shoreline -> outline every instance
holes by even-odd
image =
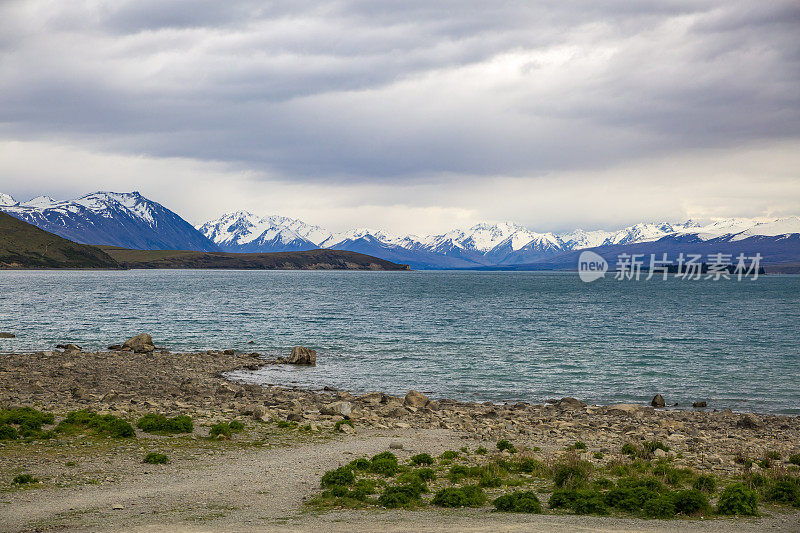
[[[243,384],[227,380],[223,374],[240,368],[255,369],[270,363],[258,356],[229,350],[186,353],[110,351],[90,352],[70,350],[0,355],[0,407],[29,406],[56,415],[56,423],[70,411],[86,409],[136,422],[143,414],[188,415],[195,421],[193,433],[183,436],[155,436],[136,430],[135,440],[81,437],[29,442],[0,440],[0,485],[21,472],[31,472],[43,481],[27,491],[2,489],[0,510],[9,520],[0,531],[59,528],[70,530],[144,530],[159,525],[172,530],[332,530],[351,521],[364,530],[383,530],[387,524],[399,530],[428,530],[443,514],[474,531],[556,529],[681,531],[713,526],[719,520],[734,530],[754,529],[752,521],[728,519],[652,521],[628,517],[591,517],[555,514],[510,516],[488,510],[325,510],[307,506],[320,493],[320,475],[360,456],[391,450],[405,461],[414,454],[483,447],[494,450],[498,441],[507,440],[544,463],[552,464],[567,453],[602,469],[626,457],[619,452],[626,443],[663,442],[668,450],[655,454],[675,468],[686,468],[728,480],[759,467],[753,463],[775,452],[788,464],[789,455],[800,453],[800,416],[745,413],[667,410],[632,404],[589,406],[573,398],[563,398],[556,404],[502,404],[431,400],[416,391],[398,397],[377,392],[356,396],[346,391],[316,391]],[[757,529],[796,531],[800,525],[800,511],[768,508]],[[236,419],[244,422],[245,430],[222,441],[208,438],[212,424]],[[170,456],[169,465],[143,465],[141,459],[146,451],[159,451]],[[567,451],[579,441],[586,448]]]

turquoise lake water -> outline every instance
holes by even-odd
[[[610,278],[586,285],[573,273],[499,272],[403,272],[171,271],[105,271],[0,271],[0,330],[17,333],[18,339],[0,339],[0,352],[52,349],[56,343],[74,342],[88,349],[103,348],[140,332],[151,332],[157,344],[173,351],[233,348],[271,356],[286,355],[294,344],[316,348],[319,362],[315,368],[272,367],[240,376],[254,382],[317,388],[325,385],[356,392],[382,391],[402,394],[411,387],[438,397],[480,401],[543,401],[552,397],[573,396],[591,403],[644,402],[659,392],[670,402],[688,408],[693,400],[708,400],[710,408],[800,414],[800,276],[764,276],[755,281],[616,281]]]

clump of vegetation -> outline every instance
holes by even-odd
[[[642,457],[647,458],[652,457],[655,451],[660,449],[665,452],[669,452],[670,448],[662,442],[657,440],[643,442],[642,448]]]
[[[30,474],[24,473],[26,474],[20,474],[14,477],[11,484],[19,485],[30,484],[39,482],[38,478],[36,478]]]
[[[337,421],[334,425],[334,431],[337,432],[342,432],[342,426],[345,425],[350,426],[348,427],[354,428],[354,426],[353,422],[349,419],[344,419]]]
[[[548,505],[554,509],[563,508],[568,509],[577,514],[590,514],[605,515],[609,513],[602,492],[595,490],[558,489],[552,493]]]
[[[241,431],[244,427],[242,423],[235,420],[231,422],[218,422],[211,426],[210,433],[210,438],[225,439],[229,439],[232,437],[233,433]]]
[[[507,512],[530,513],[538,514],[542,512],[541,502],[534,492],[530,491],[515,491],[515,492],[501,496],[495,499],[493,503],[497,511]]]
[[[277,427],[283,429],[293,428],[297,426],[296,422],[292,422],[284,420],[280,420],[276,422]],[[335,428],[338,430],[338,427]]]
[[[434,461],[433,457],[429,454],[425,453],[421,453],[415,455],[411,457],[411,462],[415,465],[419,466],[420,465],[433,465]]]
[[[575,489],[580,488],[586,485],[588,481],[591,466],[588,462],[582,461],[576,461],[569,463],[561,463],[554,466],[553,471],[553,478],[556,488],[566,488]]]
[[[45,413],[29,407],[0,409],[0,440],[15,440],[19,438],[27,439],[31,440],[52,438],[54,435],[52,431],[45,432],[41,431],[42,425],[54,423],[54,416],[50,413]]]
[[[638,450],[637,449],[633,444],[629,443],[625,443],[621,448],[621,453],[634,457],[638,454]]]
[[[111,414],[102,415],[86,410],[79,410],[68,413],[67,417],[59,423],[55,430],[57,432],[67,434],[73,434],[81,430],[90,430],[99,435],[105,435],[117,438],[127,438],[135,436],[135,431],[133,427],[130,423]]]
[[[355,476],[351,468],[345,467],[340,467],[334,470],[327,471],[321,478],[321,484],[323,487],[342,486],[347,486],[351,484],[355,481]]]
[[[693,485],[693,489],[699,490],[708,494],[712,494],[716,492],[717,485],[716,480],[713,475],[700,475],[695,481]]]
[[[369,471],[376,474],[382,475],[386,477],[392,477],[397,473],[399,465],[396,456],[390,452],[383,452],[374,456],[370,461]]]
[[[604,501],[608,506],[616,508],[623,511],[632,512],[636,512],[641,510],[646,502],[659,496],[657,492],[644,486],[638,486],[634,487],[614,487],[604,494]]]
[[[667,495],[663,495],[656,498],[646,501],[643,506],[643,513],[647,516],[653,518],[672,518],[676,513],[675,505],[672,499]]]
[[[800,454],[793,454],[789,457],[789,461],[791,464],[800,466]]]
[[[392,508],[405,507],[417,503],[420,499],[422,493],[428,489],[424,485],[412,484],[405,484],[403,485],[396,485],[387,487],[378,499],[378,503],[382,506],[388,508]]]
[[[488,450],[483,446],[479,446],[475,451],[476,454],[479,455],[484,455],[488,454]]]
[[[603,459],[604,456],[603,453],[598,451],[599,452],[594,452],[593,456],[595,460],[596,459]]]
[[[765,459],[778,461],[782,459],[780,452],[773,450],[769,451],[766,451],[764,455]]]
[[[449,450],[444,452],[439,456],[440,461],[444,462],[445,461],[451,461],[457,457],[458,457],[459,453],[459,452],[453,450]]]
[[[766,494],[766,499],[772,502],[786,504],[800,507],[800,487],[798,484],[797,480],[791,480],[786,479],[782,480],[779,480],[770,486]]]
[[[507,451],[512,454],[517,452],[516,448],[512,443],[505,439],[497,441],[497,447],[499,451]]]
[[[168,464],[169,460],[168,456],[164,454],[154,452],[150,452],[144,457],[143,462],[149,464]]]
[[[425,493],[428,491],[426,483],[427,479],[427,475],[424,477],[420,474],[418,470],[410,470],[399,475],[397,479],[397,485],[414,485],[420,487],[421,493]],[[435,473],[430,469],[424,469],[429,470],[435,477]]]
[[[370,465],[370,461],[365,458],[359,458],[350,462],[348,465],[351,469],[359,471],[365,471],[369,470]]]
[[[568,447],[569,450],[585,450],[587,449],[587,445],[582,441],[576,441],[576,442]]]
[[[455,487],[445,488],[438,491],[431,502],[434,505],[442,507],[478,507],[482,505],[486,502],[486,495],[480,487],[475,485],[469,485],[456,488]]]
[[[740,483],[735,483],[725,488],[721,494],[717,504],[717,513],[725,515],[741,515],[754,516],[758,515],[758,497],[755,491],[749,489]]]
[[[711,512],[711,507],[706,494],[696,489],[690,489],[677,492],[673,497],[673,501],[676,511],[685,515],[708,514]]]
[[[165,434],[188,433],[193,432],[193,422],[189,416],[184,415],[168,418],[162,414],[148,413],[138,420],[137,427],[145,432],[153,434]]]

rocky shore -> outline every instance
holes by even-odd
[[[229,371],[258,368],[270,363],[257,354],[238,353],[233,350],[180,353],[151,349],[119,351],[85,352],[71,344],[62,350],[0,355],[0,405],[27,405],[59,413],[83,408],[129,416],[152,411],[183,414],[210,420],[221,417],[243,416],[263,421],[278,420],[301,422],[323,430],[346,418],[355,426],[340,426],[345,431],[358,431],[359,426],[381,429],[440,428],[491,441],[507,438],[545,448],[560,447],[576,441],[585,442],[589,448],[607,452],[621,448],[624,443],[657,439],[669,444],[669,455],[682,455],[676,462],[724,474],[742,470],[741,457],[758,459],[771,450],[786,456],[800,452],[800,421],[798,417],[698,410],[674,411],[633,404],[591,406],[571,397],[542,405],[524,403],[504,404],[459,402],[451,400],[430,400],[420,392],[410,391],[403,398],[378,392],[357,396],[344,391],[312,391],[234,383],[223,377]]]
[[[314,351],[297,349],[283,361],[267,361],[258,354],[223,350],[176,354],[156,347],[148,336],[137,336],[106,351],[89,352],[69,343],[56,350],[21,354],[0,354],[0,406],[27,406],[56,414],[57,419],[74,410],[85,409],[133,421],[150,412],[169,416],[189,415],[195,422],[194,440],[205,445],[209,427],[220,421],[238,419],[256,427],[258,446],[277,445],[267,427],[305,427],[303,446],[317,438],[318,448],[307,452],[313,456],[314,471],[305,472],[311,480],[324,468],[336,467],[351,452],[335,443],[350,442],[353,448],[372,452],[392,448],[414,450],[414,439],[423,439],[427,447],[418,451],[439,451],[464,445],[492,448],[504,438],[543,462],[553,461],[578,441],[582,446],[572,451],[582,460],[602,468],[619,457],[621,448],[629,443],[638,446],[647,441],[659,441],[667,445],[654,451],[654,459],[665,458],[676,468],[685,467],[724,478],[760,471],[759,461],[772,455],[780,457],[779,463],[791,468],[788,457],[800,453],[800,417],[705,411],[673,411],[646,405],[628,404],[593,406],[568,397],[542,405],[475,403],[429,398],[415,390],[401,397],[377,392],[357,396],[348,392],[332,390],[312,391],[238,383],[225,378],[229,372],[279,363],[313,364]],[[29,462],[20,448],[0,460],[0,474],[13,474]],[[294,507],[315,492],[319,477],[308,486],[295,488]],[[129,475],[141,474],[141,465],[126,466]],[[230,446],[242,439],[234,434]],[[791,515],[790,524],[796,525],[797,515]],[[242,453],[229,448],[225,453]]]

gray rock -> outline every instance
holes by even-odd
[[[352,403],[345,401],[339,401],[326,405],[322,406],[319,410],[321,415],[338,415],[342,416],[346,418],[350,417],[352,410]]]
[[[123,349],[127,349],[136,353],[149,353],[154,351],[155,347],[152,338],[149,334],[139,334],[125,341],[122,346]]]
[[[569,397],[565,397],[559,400],[557,405],[562,408],[571,409],[579,409],[587,406],[587,404],[575,398]]]
[[[0,338],[7,338],[5,339],[11,338],[15,338],[16,336],[15,334],[8,332],[0,332]]]
[[[662,395],[660,394],[656,394],[652,400],[651,405],[656,408],[661,408],[665,407],[666,404],[664,399]]]
[[[737,422],[737,427],[749,429],[757,429],[765,427],[764,422],[757,416],[753,414],[748,413],[741,416]]]
[[[403,404],[407,406],[419,408],[425,407],[429,402],[428,397],[418,391],[413,390],[409,390],[405,396]]]
[[[396,449],[400,450],[404,448],[404,444],[398,441],[394,441],[390,443],[389,448],[392,449]]]
[[[71,395],[73,399],[80,400],[90,400],[91,397],[84,387],[76,386],[71,388]]]
[[[698,401],[693,403],[693,408],[703,408],[707,407],[707,402],[705,401]]]
[[[306,347],[296,346],[293,347],[289,358],[283,361],[288,364],[303,365],[315,365],[316,361],[316,351]]]

